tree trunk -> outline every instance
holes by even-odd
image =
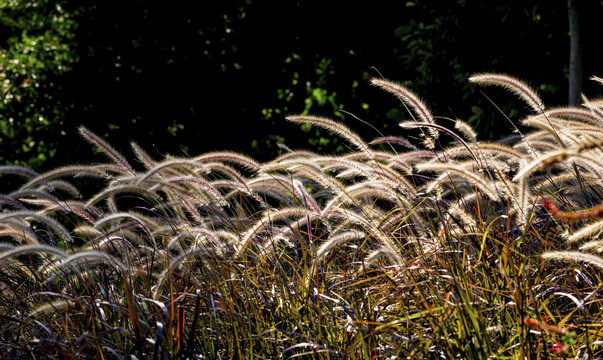
[[[568,13],[570,37],[570,49],[569,72],[569,95],[568,102],[570,106],[576,106],[580,104],[583,81],[582,52],[582,46],[580,34],[580,27],[578,3],[579,0],[568,0]]]

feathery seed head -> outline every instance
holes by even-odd
[[[523,82],[511,76],[501,74],[485,73],[479,73],[469,77],[469,81],[475,83],[482,85],[497,85],[510,90],[524,100],[531,108],[535,112],[540,113],[544,111],[545,107],[541,99],[533,89]]]

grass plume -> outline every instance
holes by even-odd
[[[348,153],[335,157],[292,148],[265,164],[245,155],[225,150],[196,156],[155,159],[132,142],[133,155],[142,171],[98,136],[83,128],[81,134],[108,157],[107,163],[70,165],[39,174],[23,167],[0,166],[0,177],[9,176],[15,189],[3,189],[0,200],[0,348],[3,358],[145,358],[178,359],[206,358],[257,359],[296,358],[393,359],[397,358],[540,359],[601,357],[601,280],[603,165],[602,161],[601,100],[584,98],[584,106],[546,109],[535,92],[522,82],[506,75],[478,74],[469,79],[475,83],[501,86],[520,96],[535,113],[522,121],[528,130],[497,142],[482,142],[466,122],[457,121],[455,131],[437,123],[425,102],[400,84],[375,78],[371,84],[399,98],[409,110],[412,120],[402,123],[403,128],[419,128],[428,142],[416,144],[395,134],[367,141],[340,122],[317,116],[289,116],[288,121],[311,124],[336,133],[352,145]],[[452,142],[435,141],[440,133],[449,134]]]
[[[493,85],[500,86],[511,91],[525,101],[535,113],[541,113],[545,107],[541,99],[533,89],[523,82],[513,77],[508,75],[488,73],[481,73],[470,76],[468,81],[482,85]]]

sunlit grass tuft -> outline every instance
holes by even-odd
[[[347,140],[355,150],[336,158],[301,150],[291,150],[264,164],[236,152],[213,152],[190,158],[152,159],[139,145],[131,144],[137,162],[131,162],[99,137],[82,127],[81,134],[107,155],[108,163],[70,165],[41,174],[15,166],[0,167],[0,176],[22,179],[20,189],[6,189],[0,199],[0,349],[3,358],[238,359],[313,358],[329,359],[414,358],[504,359],[593,358],[602,357],[601,256],[602,160],[601,101],[584,99],[584,107],[547,109],[536,93],[521,81],[504,75],[482,73],[471,78],[474,83],[504,86],[525,101],[535,113],[522,122],[532,130],[498,143],[482,142],[467,124],[458,120],[454,129],[436,122],[427,105],[408,89],[387,80],[372,80],[372,84],[397,96],[409,109],[412,120],[401,124],[405,137],[383,136],[369,143],[337,121],[315,116],[291,116],[288,120],[324,128]],[[417,132],[425,138],[421,145],[409,142]]]

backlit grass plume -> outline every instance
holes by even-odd
[[[155,159],[132,142],[133,161],[84,127],[79,133],[107,156],[107,163],[68,165],[41,174],[19,166],[0,166],[0,178],[10,175],[14,189],[3,189],[0,201],[0,349],[3,358],[118,358],[122,359],[285,358],[408,358],[542,358],[554,348],[573,358],[599,358],[603,353],[600,340],[603,296],[599,293],[602,241],[603,113],[600,100],[584,99],[584,106],[547,109],[534,90],[521,81],[507,75],[477,74],[469,80],[479,85],[498,85],[511,91],[528,104],[533,114],[521,121],[529,130],[499,142],[482,142],[468,124],[459,120],[453,128],[437,122],[426,103],[403,85],[376,78],[370,83],[402,100],[411,121],[402,122],[396,133],[369,141],[340,122],[319,116],[288,116],[287,120],[324,128],[351,144],[351,152],[336,157],[292,149],[265,164],[231,151],[217,151],[190,157]],[[547,329],[560,329],[573,323],[572,333],[547,333]],[[540,333],[529,327],[542,315],[552,324],[538,322]],[[418,130],[425,137],[423,144],[410,141]]]

